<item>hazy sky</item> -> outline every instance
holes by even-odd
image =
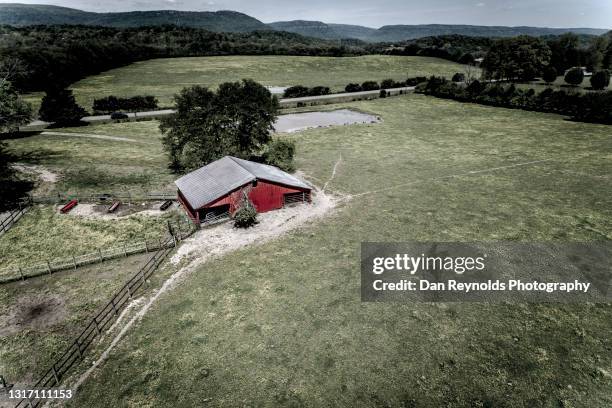
[[[583,27],[612,28],[612,0],[419,0],[238,0],[55,0],[0,0],[0,2],[19,2],[35,4],[52,4],[92,11],[119,11],[168,9],[185,10],[234,10],[243,12],[266,22],[300,19],[364,25],[374,27],[389,24],[415,24],[440,23],[491,25],[521,25],[559,27]]]

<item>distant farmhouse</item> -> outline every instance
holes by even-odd
[[[186,175],[175,181],[178,191],[178,200],[193,222],[199,224],[228,215],[232,215],[237,211],[245,193],[259,213],[282,208],[288,204],[299,202],[310,202],[311,196],[311,187],[297,178],[275,167],[241,159],[230,156],[226,156]]]

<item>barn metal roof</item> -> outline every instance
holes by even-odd
[[[229,156],[222,158],[183,176],[174,182],[193,209],[200,208],[236,189],[256,179],[265,180],[294,187],[310,189],[311,187],[297,178],[273,166],[253,162]]]

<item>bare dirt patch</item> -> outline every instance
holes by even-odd
[[[8,311],[0,316],[0,337],[6,336],[20,331],[25,329],[36,330],[41,330],[61,322],[67,317],[67,313],[63,299],[59,296],[53,295],[42,294],[40,295],[25,296],[19,299],[13,306],[9,307]]]
[[[37,176],[41,180],[39,181],[50,183],[55,183],[58,179],[58,175],[48,170],[41,166],[33,165],[18,164],[14,164],[13,168],[21,172]]]

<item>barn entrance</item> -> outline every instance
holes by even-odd
[[[302,203],[307,201],[309,198],[309,193],[301,192],[296,192],[294,193],[287,193],[283,195],[283,206],[288,206],[294,204]]]
[[[215,207],[205,208],[200,210],[200,223],[205,224],[213,223],[220,220],[227,218],[231,215],[229,213],[230,207],[229,203],[224,205],[216,206]]]

